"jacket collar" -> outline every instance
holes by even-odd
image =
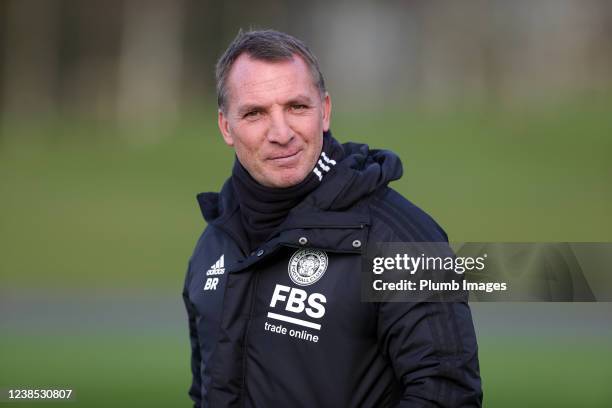
[[[365,242],[367,227],[370,223],[369,212],[362,199],[378,189],[386,186],[389,182],[400,178],[402,174],[402,166],[398,156],[387,150],[370,150],[366,144],[347,143],[343,145],[345,158],[334,167],[323,180],[321,185],[290,211],[286,219],[268,241],[255,251],[253,256],[261,258],[282,245],[300,247],[300,238],[307,238],[307,246],[329,251],[352,252],[362,252]],[[238,245],[247,258],[249,248],[248,241],[240,220],[239,206],[229,179],[224,185],[220,193],[202,193],[197,196],[203,216],[208,223],[226,232]],[[264,251],[261,256],[256,255],[259,250]],[[359,241],[361,245],[353,245],[355,241]]]
[[[360,215],[344,213],[346,225],[339,224],[333,225],[325,223],[318,226],[311,224],[307,226],[292,228],[292,225],[282,224],[285,228],[272,238],[232,265],[228,265],[228,269],[233,273],[238,273],[245,270],[254,264],[274,254],[283,247],[304,248],[316,248],[327,252],[363,254],[366,249],[369,220]]]

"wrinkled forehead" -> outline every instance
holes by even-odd
[[[261,103],[280,98],[292,98],[299,94],[313,95],[319,93],[313,77],[308,66],[300,56],[294,54],[293,58],[274,61],[268,61],[256,59],[245,53],[238,57],[232,66],[227,79],[228,103]]]

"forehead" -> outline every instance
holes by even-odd
[[[318,93],[308,66],[301,57],[294,55],[293,59],[269,62],[255,59],[246,54],[242,54],[234,63],[228,76],[227,85],[230,105],[236,103],[268,103],[279,102],[283,99],[305,94],[310,96],[314,93]]]

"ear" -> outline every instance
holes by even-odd
[[[331,115],[331,108],[332,108],[330,95],[326,92],[323,101],[323,131],[328,131],[330,127]]]
[[[220,108],[218,111],[218,126],[222,134],[223,138],[225,142],[228,146],[234,146],[234,141],[230,129],[229,122],[226,116]]]

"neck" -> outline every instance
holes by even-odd
[[[236,158],[232,175],[232,182],[239,202],[242,222],[248,236],[251,248],[255,248],[273,235],[277,227],[284,221],[291,210],[320,185],[330,171],[343,157],[342,146],[332,137],[330,132],[325,132],[323,138],[323,146],[319,159],[312,170],[303,181],[293,186],[285,188],[275,188],[263,186],[253,178]]]

